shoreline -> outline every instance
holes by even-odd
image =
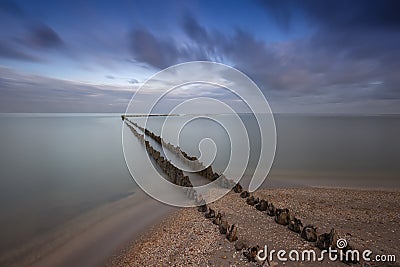
[[[312,224],[316,226],[318,235],[329,232],[332,227],[338,232],[338,236],[347,240],[351,245],[360,250],[367,249],[373,250],[374,254],[395,255],[398,260],[400,255],[399,246],[400,240],[400,234],[397,223],[400,219],[400,191],[369,189],[313,187],[299,188],[259,189],[253,195],[272,202],[279,208],[287,208],[303,221],[303,225]],[[243,255],[243,251],[235,250],[235,242],[230,242],[218,232],[218,227],[194,208],[185,208],[170,214],[159,223],[104,262],[103,266],[141,266],[152,265],[167,266],[171,265],[178,266],[192,265],[197,266],[255,266],[255,263],[249,262]],[[311,249],[319,251],[312,242],[305,241],[297,234],[274,222],[273,218],[257,210],[252,206],[246,204],[246,200],[231,192],[223,198],[209,205],[216,211],[224,211],[229,222],[235,223],[237,227],[239,240],[243,240],[249,246],[259,245],[278,250],[280,249],[291,250]],[[323,262],[286,262],[284,266],[347,266],[339,261],[332,262],[324,260]],[[274,259],[270,265],[281,266],[282,262]]]
[[[218,232],[218,226],[214,225],[195,208],[176,208],[162,204],[148,197],[143,192],[139,191],[133,194],[90,211],[62,227],[65,231],[55,237],[44,247],[26,255],[8,266],[133,266],[140,264],[168,266],[169,265],[183,266],[191,263],[195,266],[226,266],[232,264],[238,266],[256,266],[243,257],[243,251],[236,251],[234,245]],[[297,217],[302,219],[304,225],[311,223],[318,227],[318,234],[329,232],[331,226],[347,239],[361,248],[371,247],[375,253],[396,254],[396,259],[400,259],[400,252],[396,245],[400,243],[400,233],[394,223],[400,220],[400,190],[384,188],[356,188],[323,186],[258,189],[253,195],[270,201],[280,208],[288,207]],[[209,205],[216,211],[220,210],[225,212],[229,221],[237,225],[239,238],[244,238],[249,245],[267,245],[272,249],[311,248],[314,247],[283,226],[276,224],[271,217],[246,204],[246,199],[240,198],[239,194],[232,193]],[[346,266],[339,262],[327,264],[331,266]],[[150,251],[156,251],[157,256],[151,255]],[[298,266],[291,262],[285,266]]]
[[[8,266],[97,266],[131,241],[147,231],[150,226],[157,223],[175,209],[175,208],[159,203],[139,190],[136,192],[121,199],[107,203],[91,210],[67,222],[56,229],[56,230],[30,242],[18,250],[25,252],[12,251],[10,256],[5,255],[4,262]],[[153,211],[146,216],[140,216],[149,210]]]

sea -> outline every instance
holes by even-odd
[[[123,138],[136,138],[124,129],[120,114],[0,114],[0,265],[7,260],[7,255],[18,255],[20,248],[39,239],[50,232],[67,226],[69,221],[94,209],[137,193],[140,189],[132,177],[127,167],[124,156]],[[351,187],[378,190],[400,190],[400,115],[362,115],[302,114],[274,114],[276,129],[276,150],[271,169],[263,187],[296,186]],[[204,137],[215,140],[217,151],[213,166],[214,170],[222,172],[231,158],[232,146],[240,146],[244,144],[231,144],[224,124],[234,128],[232,117],[228,115],[210,115],[214,120],[204,117],[193,119],[198,115],[183,115],[172,118],[171,122],[181,126],[183,121],[191,121],[180,131],[179,144],[182,149],[191,155],[200,156],[199,143]],[[263,161],[258,164],[261,142],[260,131],[252,114],[240,114],[249,136],[250,159],[243,175],[250,178],[256,167],[263,167]],[[156,116],[148,119],[147,128],[157,134],[161,134],[166,117]],[[140,124],[145,122],[145,118],[131,118]],[[142,156],[144,151],[138,151],[137,155]],[[269,164],[265,163],[265,168],[269,168]]]

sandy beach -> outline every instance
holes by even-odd
[[[280,188],[257,190],[253,195],[273,203],[277,208],[288,208],[297,218],[301,219],[304,225],[311,224],[317,227],[317,235],[328,232],[334,227],[339,238],[344,238],[352,247],[361,251],[368,249],[373,251],[373,255],[394,255],[398,260],[400,256],[400,235],[398,224],[400,217],[399,211],[400,191],[363,190],[336,188]],[[103,266],[258,266],[263,262],[250,262],[243,254],[243,250],[235,250],[235,242],[229,242],[224,235],[219,233],[218,226],[214,224],[195,208],[187,208],[176,211],[154,226],[139,238],[134,240],[106,261]],[[298,234],[289,230],[286,226],[277,224],[272,217],[247,204],[245,198],[241,198],[238,194],[232,192],[209,206],[216,211],[223,211],[229,223],[237,225],[237,237],[248,246],[266,246],[270,249],[298,250],[313,249],[318,255],[319,249],[315,247],[315,243],[306,241]],[[315,266],[347,266],[343,262],[326,259],[322,262],[281,262],[275,258],[270,262],[270,266]],[[361,262],[357,266],[399,266],[394,263]],[[266,261],[263,266],[268,266]]]

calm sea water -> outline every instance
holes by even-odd
[[[400,116],[355,116],[305,115],[289,115],[277,114],[275,118],[277,137],[277,142],[275,158],[271,174],[280,172],[317,173],[336,173],[340,172],[357,174],[378,174],[386,177],[396,175],[400,178]],[[175,117],[170,123],[175,123],[179,128],[183,121],[190,121],[182,129],[179,142],[184,151],[196,156],[200,155],[198,147],[199,141],[207,137],[213,139],[216,143],[218,152],[213,166],[219,171],[223,170],[226,166],[230,156],[230,150],[229,133],[220,125],[233,123],[232,115],[219,115],[194,120],[190,120],[192,115]],[[260,148],[260,134],[257,123],[253,115],[247,114],[239,115],[244,123],[250,139],[250,158],[246,173],[251,175],[259,158]],[[166,117],[152,117],[147,123],[148,128],[160,136],[162,127]],[[145,119],[140,118],[133,118],[133,120],[144,126]],[[168,141],[169,134],[164,132],[163,136]],[[236,144],[245,147],[243,142]],[[221,121],[221,124],[212,121]]]
[[[86,211],[99,205],[125,196],[136,188],[125,165],[121,145],[121,130],[122,122],[117,115],[42,115],[24,116],[18,115],[1,115],[0,120],[0,142],[1,146],[0,155],[0,207],[1,212],[0,223],[0,251],[5,251],[19,246],[43,233],[49,231],[68,220]]]
[[[15,115],[0,115],[0,212],[0,251],[6,251],[20,246],[26,242],[97,206],[125,196],[137,190],[126,167],[122,152],[121,137],[122,122],[118,114],[109,114]],[[305,116],[275,115],[278,142],[275,161],[270,175],[278,177],[283,173],[298,176],[304,180],[303,184],[317,185],[332,184],[339,186],[365,185],[371,187],[383,187],[400,188],[400,116]],[[194,155],[198,155],[198,140],[207,137],[215,139],[218,146],[218,153],[214,166],[216,170],[222,170],[229,159],[230,151],[227,136],[221,127],[206,120],[196,120],[182,131],[181,145],[184,150]],[[249,131],[251,143],[251,155],[246,174],[251,175],[259,155],[259,132],[253,118],[243,115],[244,122]],[[159,134],[163,117],[153,117],[147,127]],[[218,117],[229,124],[230,117]],[[175,120],[181,120],[186,118],[178,117]]]

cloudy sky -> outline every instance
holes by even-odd
[[[256,82],[269,102],[274,112],[319,113],[352,113],[369,114],[400,113],[400,1],[321,1],[317,0],[299,1],[70,1],[22,1],[0,0],[0,112],[124,112],[132,95],[145,80],[162,69],[178,63],[196,60],[205,60],[219,62],[233,66],[247,75]],[[201,94],[201,89],[195,89],[191,95]]]

